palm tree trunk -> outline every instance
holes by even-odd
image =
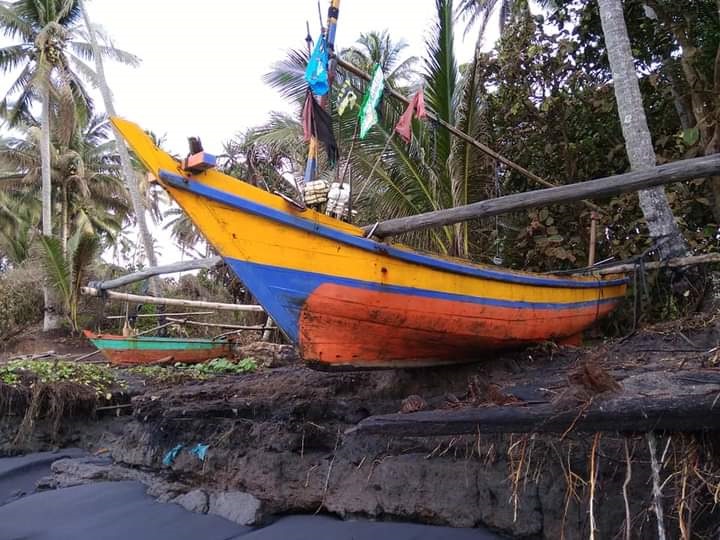
[[[44,236],[52,236],[52,211],[51,180],[50,133],[50,89],[46,86],[42,89],[41,136],[40,145],[42,189],[41,193],[42,201],[42,231]],[[59,329],[61,321],[57,307],[57,299],[52,289],[46,283],[43,287],[44,299],[44,313],[43,330],[47,331]]]
[[[63,196],[62,205],[62,239],[61,237],[62,245],[62,251],[64,256],[67,257],[67,252],[69,232],[69,219],[68,196],[68,187],[67,182],[64,182],[62,186],[62,192]]]
[[[602,26],[612,74],[616,100],[627,152],[632,170],[641,170],[655,166],[656,158],[643,106],[637,75],[635,71],[621,0],[598,0]],[[657,241],[664,240],[658,249],[663,258],[686,255],[688,247],[675,221],[662,187],[639,191],[639,201],[652,238]]]
[[[149,266],[153,267],[157,266],[157,260],[154,251],[153,241],[148,228],[145,213],[145,209],[141,199],[138,187],[137,177],[133,168],[127,148],[120,134],[113,126],[117,149],[120,158],[122,171],[131,200],[142,242]],[[105,76],[101,53],[97,43],[97,39],[87,12],[84,2],[80,2],[84,20],[88,33],[95,60],[96,71],[99,87],[104,103],[106,111],[110,116],[116,116],[111,93]],[[157,283],[152,277],[149,281],[150,290],[153,295],[158,296]]]

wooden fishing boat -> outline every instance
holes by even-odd
[[[231,352],[230,343],[226,340],[199,339],[194,338],[152,337],[147,336],[133,337],[127,337],[109,334],[97,334],[85,329],[84,335],[100,350],[107,360],[114,364],[150,364],[160,362],[200,363],[211,359],[230,356]]]
[[[488,350],[514,347],[539,341],[571,339],[612,310],[626,293],[625,277],[559,277],[512,271],[424,254],[407,248],[366,238],[362,229],[308,209],[302,209],[284,199],[212,169],[194,173],[185,172],[180,162],[155,146],[145,132],[133,123],[114,117],[113,122],[146,167],[176,201],[296,346],[306,361],[328,367],[393,367],[435,365],[481,359]]]

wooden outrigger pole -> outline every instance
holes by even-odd
[[[509,159],[503,156],[491,148],[468,135],[445,121],[430,110],[426,110],[427,117],[436,122],[454,135],[483,152],[488,156],[521,174],[537,183],[546,187],[556,187],[559,185],[548,181],[535,174]],[[366,81],[371,81],[371,76],[350,63],[338,58],[336,58],[337,65],[346,71]],[[384,90],[407,106],[411,103],[409,99],[388,85],[386,84]],[[596,211],[601,210],[598,206],[589,201],[582,201],[590,208]]]
[[[448,209],[434,211],[416,215],[388,220],[364,227],[366,232],[380,238],[389,237],[407,232],[431,227],[448,225],[468,220],[495,216],[519,210],[582,200],[588,198],[603,198],[686,180],[714,176],[720,174],[720,154],[673,162],[647,169],[582,182],[522,193],[518,193]]]
[[[264,308],[259,305],[245,305],[214,302],[187,300],[139,295],[103,290],[91,287],[82,287],[81,291],[84,295],[101,297],[105,296],[112,299],[121,300],[133,303],[138,303],[155,305],[176,306],[203,308],[224,311],[247,312],[265,312]]]

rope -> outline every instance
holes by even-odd
[[[387,139],[385,144],[373,166],[367,179],[360,191],[357,197],[359,200],[370,181],[375,171],[387,149],[393,137],[395,132],[393,131]]]

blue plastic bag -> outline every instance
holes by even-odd
[[[327,94],[330,88],[329,83],[328,64],[329,58],[326,41],[324,36],[320,36],[309,59],[305,74],[305,79],[308,83],[312,92],[317,96],[323,96]]]

